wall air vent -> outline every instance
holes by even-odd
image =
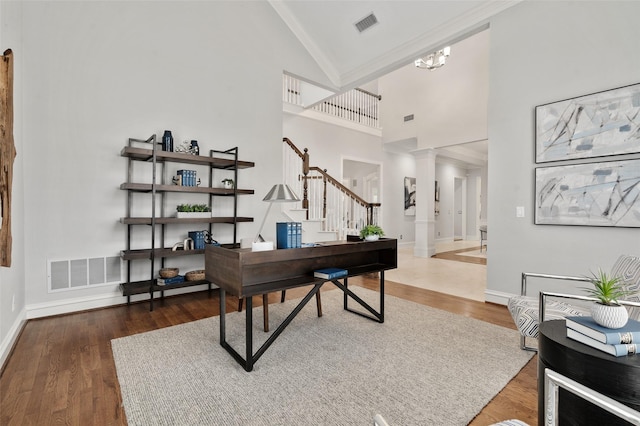
[[[357,30],[361,33],[374,25],[378,23],[376,16],[372,13],[367,16],[359,21],[355,23]]]
[[[404,116],[404,122],[406,122],[414,120],[414,116],[413,114],[409,114],[411,115]]]
[[[105,257],[83,258],[68,260],[48,260],[47,270],[48,274],[48,288],[49,292],[65,290],[75,290],[109,284],[114,284],[122,282],[121,273],[122,269],[121,260],[119,256]]]

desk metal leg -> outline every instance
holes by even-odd
[[[267,340],[260,346],[254,355],[253,350],[252,321],[252,297],[246,297],[246,316],[245,320],[246,336],[246,354],[244,358],[232,347],[226,342],[225,333],[225,324],[224,313],[225,315],[224,301],[225,297],[224,290],[220,289],[220,343],[247,372],[252,371],[254,365],[257,361],[278,337],[310,300],[313,297],[318,293],[323,283],[322,282],[315,285],[287,317],[283,321]]]
[[[343,305],[345,310],[375,321],[380,323],[384,323],[384,271],[380,271],[380,310],[377,311],[350,290],[348,288],[348,280],[346,277],[343,284],[338,280],[332,280],[330,281],[344,292],[344,301]],[[349,296],[364,308],[372,314],[369,315],[353,310],[348,307],[348,300]]]

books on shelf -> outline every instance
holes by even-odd
[[[319,278],[330,280],[345,277],[348,275],[348,271],[344,269],[336,268],[325,268],[314,271],[314,277]]]
[[[276,225],[276,246],[278,249],[299,248],[301,247],[302,222],[278,222]]]
[[[628,344],[606,344],[592,338],[570,328],[567,328],[567,337],[580,342],[594,348],[618,357],[637,354],[640,349],[640,344],[636,344],[632,343]]]
[[[618,357],[636,354],[640,351],[640,322],[630,319],[625,326],[619,329],[612,329],[601,326],[594,321],[593,318],[585,316],[573,316],[565,318],[567,329],[567,337],[580,342],[594,348]]]
[[[177,275],[177,276],[170,278],[158,278],[157,281],[157,285],[162,286],[174,284],[181,283],[185,281],[185,279],[183,275]]]
[[[573,316],[566,318],[566,322],[567,328],[572,329],[595,340],[605,344],[621,344],[640,343],[640,322],[630,318],[625,326],[619,329],[612,329],[601,326],[594,321],[591,317],[585,316]]]

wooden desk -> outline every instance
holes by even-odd
[[[384,322],[384,271],[397,268],[397,240],[385,238],[375,242],[355,241],[344,241],[326,242],[314,247],[253,252],[249,249],[229,249],[213,246],[207,246],[205,252],[205,279],[220,287],[220,344],[248,371],[253,370],[253,365],[307,303],[320,289],[327,280],[314,278],[313,271],[331,266],[348,270],[348,277],[331,281],[344,292],[344,309],[380,322]],[[310,284],[314,286],[309,292],[262,346],[253,354],[252,321],[252,296],[289,289]],[[246,354],[243,358],[226,342],[225,327],[226,306],[225,301],[227,292],[235,296],[246,300],[245,320],[246,336]],[[380,272],[380,306],[378,312],[348,289],[348,278],[349,277],[371,272]],[[371,316],[349,309],[347,305],[349,297],[370,312]]]
[[[544,404],[544,370],[549,368],[594,390],[636,410],[640,410],[640,355],[616,357],[573,340],[566,337],[566,320],[552,320],[543,322],[540,326],[538,372],[538,425],[545,425]],[[559,424],[580,425],[627,425],[628,423],[562,389],[560,389]]]

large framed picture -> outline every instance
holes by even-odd
[[[640,227],[640,159],[544,167],[535,168],[535,224],[623,227]]]
[[[538,106],[535,108],[536,134],[536,163],[599,157],[640,152],[640,83],[632,85]]]
[[[405,216],[415,216],[416,202],[416,177],[404,177],[404,208]]]

